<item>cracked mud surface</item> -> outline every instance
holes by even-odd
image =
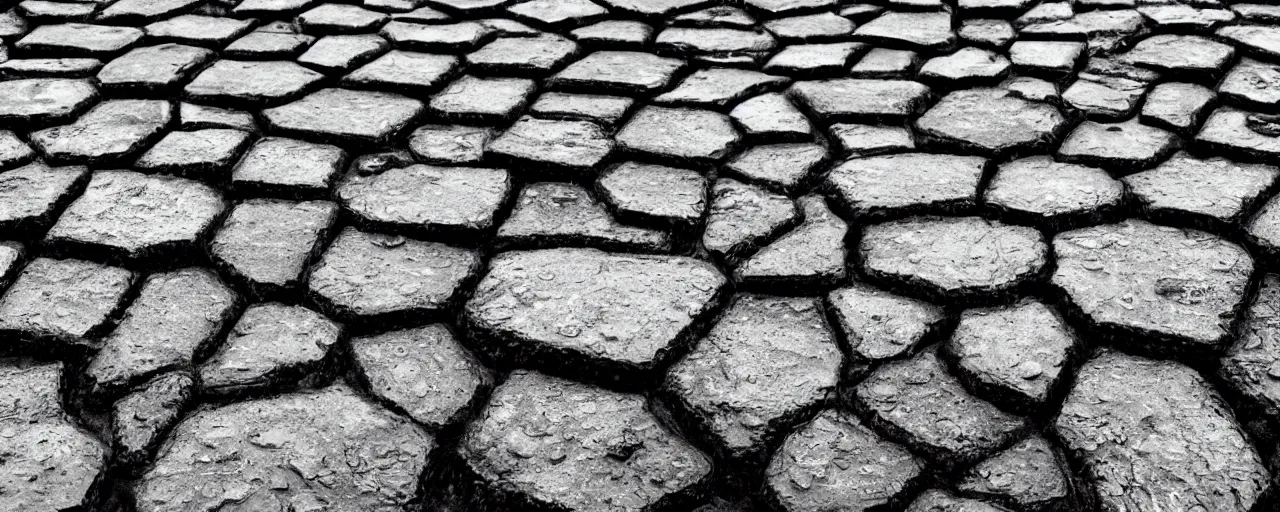
[[[0,512],[1270,512],[1280,508],[1280,6],[1237,0],[0,0]]]

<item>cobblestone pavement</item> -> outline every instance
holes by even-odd
[[[1260,512],[1280,510],[1280,195],[1280,5],[1185,0],[0,0],[0,512],[376,512],[553,511]]]

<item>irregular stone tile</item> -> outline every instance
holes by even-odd
[[[858,27],[854,33],[865,40],[891,47],[896,47],[916,51],[946,52],[955,48],[957,38],[952,29],[952,20],[949,12],[887,12],[872,20]]]
[[[1221,359],[1216,375],[1225,386],[1224,393],[1234,402],[1243,422],[1260,418],[1269,425],[1275,425],[1280,419],[1280,413],[1276,373],[1278,354],[1275,308],[1279,298],[1280,284],[1275,273],[1268,273],[1262,277],[1257,294],[1244,317],[1240,338],[1229,347]]]
[[[45,239],[45,243],[74,254],[95,254],[114,259],[151,262],[164,265],[181,264],[183,257],[191,257],[224,209],[223,199],[216,190],[194,181],[166,176],[153,176],[127,171],[99,171],[94,173],[84,193],[69,206],[49,231]]]
[[[1101,76],[1090,73],[1081,73],[1080,78],[1064,91],[1062,98],[1068,105],[1084,112],[1088,118],[1103,121],[1119,121],[1132,117],[1146,90],[1145,83],[1118,77]]]
[[[1058,140],[1068,125],[1068,119],[1053,105],[1025,100],[1004,89],[996,88],[982,88],[956,91],[945,96],[915,121],[916,130],[930,143],[945,149],[993,155],[1028,152],[1046,149]]]
[[[1034,156],[1011,161],[1001,165],[983,194],[983,202],[1008,219],[1049,229],[1059,229],[1083,223],[1095,223],[1119,212],[1125,197],[1125,186],[1102,169],[1078,164],[1056,162],[1049,156]]]
[[[44,230],[53,224],[59,214],[84,188],[90,173],[85,167],[53,167],[37,162],[15,169],[0,173],[0,232],[7,238],[32,238],[40,236]]]
[[[1222,25],[1236,21],[1237,13],[1227,9],[1206,7],[1200,8],[1189,5],[1175,4],[1171,3],[1166,5],[1146,5],[1140,6],[1136,9],[1159,30],[1182,32],[1208,32]],[[1208,2],[1200,5],[1217,7],[1216,2]]]
[[[914,353],[917,348],[939,336],[948,320],[941,308],[920,300],[896,295],[874,286],[856,282],[845,287],[834,290],[827,295],[826,306],[842,333],[853,358],[851,365],[866,366],[884,360],[899,358]]]
[[[697,436],[704,439],[734,468],[728,470],[736,473],[765,465],[770,449],[781,441],[787,431],[823,405],[834,394],[841,362],[841,353],[823,316],[820,302],[813,298],[789,298],[760,295],[739,295],[722,318],[688,355],[675,364],[667,375],[661,391]]]
[[[681,12],[697,9],[713,2],[712,0],[600,0],[602,4],[624,12],[636,14],[648,17],[664,17]]]
[[[246,309],[229,333],[226,341],[198,370],[203,392],[218,395],[237,395],[267,391],[282,386],[289,386],[319,370],[341,336],[342,327],[317,313],[302,307],[271,302],[255,304]]]
[[[967,470],[957,484],[957,489],[961,494],[979,497],[1018,510],[1045,512],[1076,509],[1080,506],[1075,500],[1072,493],[1072,484],[1066,472],[1065,460],[1054,445],[1039,435],[1033,435]]]
[[[456,339],[443,323],[352,339],[351,346],[354,368],[376,398],[405,412],[415,421],[431,429],[438,429],[459,423],[480,405],[479,400],[492,388],[494,377]]]
[[[183,506],[211,508],[234,502],[259,507],[303,508],[317,506],[385,512],[399,509],[419,494],[419,477],[430,464],[429,454],[435,447],[435,440],[408,420],[374,405],[340,383],[317,391],[304,391],[198,410],[176,426],[160,458],[133,486],[139,512],[157,512]],[[224,457],[219,454],[234,453],[236,457]]]
[[[572,174],[586,174],[598,168],[614,150],[614,142],[598,124],[585,121],[546,120],[523,116],[487,146],[486,152],[517,164],[543,170],[562,171]]]
[[[206,129],[193,131],[171,131],[146,152],[142,154],[134,164],[134,168],[142,172],[165,173],[210,182],[221,183],[226,181],[231,167],[249,146],[251,139],[250,134],[240,130],[220,129]]]
[[[943,362],[932,349],[906,360],[886,362],[855,387],[854,406],[877,431],[923,455],[939,466],[948,468],[976,462],[1014,442],[1028,426],[1025,420],[1005,412],[969,394],[957,379],[948,372]]]
[[[533,38],[523,37],[513,37],[499,38],[466,56],[466,61],[474,72],[511,75],[543,76],[562,66],[575,57],[579,50],[579,45],[570,40],[556,35],[547,35]]]
[[[339,184],[336,193],[343,206],[363,222],[386,228],[424,233],[475,233],[492,229],[497,211],[506,201],[511,191],[511,176],[505,170],[485,168],[453,167],[439,167],[423,164],[392,168],[373,174],[351,173]],[[432,201],[422,201],[429,196]]]
[[[424,105],[420,101],[396,94],[389,93],[330,88],[318,91],[285,105],[264,110],[262,116],[271,128],[306,139],[313,139],[320,142],[375,144],[391,139],[423,111]]]
[[[1009,22],[1001,19],[966,19],[962,23],[958,31],[959,38],[966,43],[981,47],[1002,50],[1008,47],[1016,37],[1016,31]]]
[[[638,111],[616,135],[615,139],[621,149],[630,153],[641,154],[660,159],[699,164],[712,164],[725,158],[741,138],[726,115],[706,110],[647,106]]]
[[[726,279],[709,263],[685,257],[609,253],[591,249],[552,249],[501,253],[490,261],[488,274],[481,280],[463,312],[463,321],[472,340],[478,342],[485,352],[506,364],[535,365],[547,371],[570,373],[576,377],[628,386],[652,376],[691,342],[695,325],[707,320],[725,291]]]
[[[1032,23],[1022,26],[1020,30],[1020,36],[1030,39],[1071,39],[1087,41],[1091,52],[1112,52],[1122,47],[1141,34],[1145,23],[1144,17],[1134,9],[1101,9],[1079,12],[1065,19]]]
[[[136,278],[134,273],[124,269],[81,260],[38,258],[28,264],[0,299],[0,332],[9,337],[9,344],[24,342],[36,344],[35,349],[52,353],[72,347],[92,347],[98,345],[97,340],[110,326],[112,316],[118,311]]]
[[[1266,23],[1280,21],[1280,6],[1276,5],[1270,5],[1259,3],[1242,3],[1238,4],[1233,4],[1229,7],[1245,22]]]
[[[5,401],[4,418],[0,425],[8,435],[0,437],[0,452],[6,454],[0,474],[0,484],[5,490],[5,508],[9,510],[76,510],[91,498],[91,489],[107,467],[109,451],[94,435],[80,427],[75,419],[63,407],[59,396],[60,380],[63,370],[63,363],[34,363],[26,360],[8,359],[0,370],[0,394]]]
[[[639,93],[651,93],[666,87],[675,73],[683,69],[684,63],[680,60],[658,56],[646,53],[626,51],[596,51],[574,62],[548,79],[546,83],[551,88],[589,92],[634,94]]]
[[[255,108],[276,105],[296,99],[322,79],[323,75],[292,62],[282,61],[249,61],[219,60],[202,71],[183,89],[185,96],[193,100]]]
[[[177,129],[186,130],[221,129],[231,129],[258,134],[259,130],[253,114],[245,111],[206,106],[183,102],[179,104]]]
[[[1080,314],[1093,328],[1101,330],[1125,346],[1161,355],[1175,355],[1219,352],[1229,340],[1233,318],[1244,306],[1244,293],[1254,266],[1253,258],[1240,246],[1205,232],[1157,226],[1138,220],[1128,220],[1122,223],[1079,229],[1054,236],[1053,245],[1058,264],[1051,281],[1065,296],[1074,313]]]
[[[855,26],[853,22],[834,13],[826,12],[821,13],[773,19],[764,23],[764,28],[784,43],[799,42],[813,42],[826,41],[846,37],[854,31]]]
[[[1265,59],[1273,60],[1280,56],[1280,27],[1265,25],[1238,25],[1221,27],[1214,34],[1219,37],[1235,43],[1242,52]]]
[[[909,512],[1008,512],[1008,510],[976,499],[965,498],[956,496],[947,491],[934,489],[930,489],[920,494],[904,511]]]
[[[1089,78],[1097,80],[1101,77],[1121,78],[1149,85],[1162,77],[1160,72],[1126,63],[1117,58],[1106,57],[1097,55],[1091,55],[1086,62],[1083,72],[1088,74]]]
[[[1280,204],[1272,197],[1244,226],[1246,239],[1267,254],[1272,255],[1280,253]],[[1242,196],[1223,198],[1228,207],[1235,206],[1227,201],[1238,200],[1241,212],[1248,212],[1260,197],[1250,186],[1256,189],[1258,182],[1269,179],[1267,189],[1270,190],[1270,184],[1274,182],[1275,167],[1252,165],[1247,167],[1249,173],[1262,175],[1253,177],[1256,181],[1244,183],[1235,187],[1235,192]],[[1235,174],[1242,174],[1243,169],[1237,165]]]
[[[740,7],[729,5],[720,5],[678,15],[672,18],[670,23],[677,26],[750,28],[756,25],[756,19]]]
[[[859,249],[859,260],[866,275],[870,278],[908,292],[942,300],[984,301],[1008,295],[1039,280],[1047,269],[1049,248],[1041,234],[1033,228],[1009,225],[976,217],[914,217],[867,226],[864,230]]]
[[[1029,414],[1041,413],[1063,391],[1062,384],[1069,371],[1068,366],[1081,349],[1075,335],[1052,307],[1035,300],[1025,300],[1011,306],[964,310],[957,326],[943,349],[947,356],[953,359],[958,376],[978,396],[1009,409]]]
[[[668,430],[650,413],[643,396],[619,393],[525,371],[518,371],[498,387],[480,419],[470,425],[462,439],[459,451],[464,467],[483,502],[504,503],[524,503],[532,507],[572,510],[590,510],[605,506],[628,512],[668,507],[693,506],[711,471],[711,463],[705,455]],[[597,478],[612,473],[617,478]]]
[[[11,241],[0,242],[0,289],[6,288],[16,276],[22,265],[26,250],[23,244]]]
[[[730,116],[747,138],[762,139],[770,139],[782,141],[808,139],[813,135],[813,127],[807,118],[781,93],[768,93],[744,101],[731,109]]]
[[[299,288],[307,265],[318,252],[327,232],[337,219],[338,209],[336,204],[325,201],[296,202],[265,199],[250,199],[236,205],[210,242],[209,251],[214,262],[259,296]]]
[[[518,78],[479,78],[472,76],[465,76],[454,81],[433,97],[428,106],[436,115],[449,120],[488,123],[497,123],[513,119],[526,107],[529,96],[535,91],[535,84],[533,80]]]
[[[805,218],[802,223],[741,263],[734,271],[734,278],[744,286],[771,289],[781,288],[802,289],[832,286],[845,279],[847,255],[844,242],[848,229],[847,224],[829,210],[821,196],[811,195],[799,199]]]
[[[1253,446],[1222,399],[1196,371],[1173,362],[1148,360],[1115,352],[1106,352],[1085,364],[1079,371],[1073,387],[1053,425],[1053,430],[1083,467],[1082,478],[1094,486],[1099,506],[1107,508],[1181,509],[1200,506],[1216,510],[1249,511],[1270,486],[1270,476]]]
[[[495,10],[512,2],[512,0],[436,0],[431,2],[438,7],[459,15],[474,15]]]
[[[1177,150],[1180,140],[1173,134],[1161,129],[1140,124],[1136,118],[1120,123],[1100,123],[1092,121],[1085,121],[1079,125],[1068,135],[1059,148],[1057,156],[1065,161],[1103,167],[1113,172],[1128,173],[1151,168]]]
[[[914,150],[916,146],[910,130],[904,127],[845,123],[830,125],[830,135],[837,142],[843,156],[852,158],[859,157],[873,156],[890,153],[905,152]]]
[[[756,95],[766,90],[779,88],[787,83],[787,79],[754,71],[729,68],[709,68],[695,71],[684,79],[672,90],[655,97],[653,101],[659,104],[684,105],[716,109],[725,109],[747,97]]]
[[[608,20],[572,30],[571,35],[582,45],[604,49],[625,50],[640,50],[653,39],[653,28],[644,22],[625,20]]]
[[[1008,58],[989,50],[972,47],[965,47],[951,54],[930,59],[920,68],[919,80],[946,88],[956,88],[971,85],[993,84],[998,82],[1008,75],[1011,65]]]
[[[165,101],[139,100],[110,100],[98,104],[70,124],[44,129],[30,133],[30,141],[50,162],[81,163],[94,163],[127,158],[155,140],[171,118],[172,105]]]
[[[1245,57],[1232,68],[1218,85],[1217,90],[1227,102],[1245,109],[1259,111],[1273,111],[1280,107],[1280,92],[1276,91],[1280,84],[1280,66]]]
[[[143,24],[184,12],[194,8],[199,4],[199,0],[121,0],[107,6],[99,12],[95,18],[96,21],[106,21],[112,24]]]
[[[61,57],[105,57],[123,52],[143,37],[144,32],[136,28],[77,23],[63,23],[65,24],[41,25],[36,27],[14,43],[14,48],[26,52]]]
[[[30,127],[41,127],[68,121],[80,115],[99,99],[99,93],[91,82],[84,80],[52,78],[34,78],[0,82],[0,127],[22,129]]]
[[[694,170],[634,162],[624,162],[605,171],[597,180],[597,189],[602,200],[609,205],[620,220],[631,223],[691,227],[700,221],[707,208],[707,180]]]
[[[274,18],[297,13],[305,10],[316,4],[320,0],[244,0],[232,9],[231,13],[236,16],[249,18],[258,17]]]
[[[1217,152],[1226,152],[1242,159],[1269,161],[1275,155],[1280,155],[1280,140],[1275,136],[1255,130],[1255,126],[1267,126],[1266,122],[1254,124],[1260,120],[1248,112],[1228,107],[1220,107],[1212,113],[1202,126],[1195,139],[1196,143],[1202,147]]]
[[[1140,114],[1140,119],[1142,123],[1166,129],[1181,134],[1190,134],[1200,123],[1208,113],[1208,107],[1216,98],[1216,94],[1211,90],[1203,86],[1189,83],[1167,82],[1156,85],[1147,96]]]
[[[141,468],[150,463],[172,428],[181,418],[195,394],[195,382],[191,375],[185,372],[171,372],[155,378],[140,386],[130,394],[115,402],[111,408],[111,437],[115,463],[129,470]]]
[[[515,202],[510,216],[497,231],[494,241],[496,250],[530,249],[556,247],[586,247],[625,252],[664,252],[671,245],[667,234],[661,231],[625,225],[615,220],[602,204],[594,199],[588,191],[579,185],[549,182],[526,184]]]
[[[12,79],[31,78],[92,78],[99,70],[103,64],[100,60],[91,58],[31,58],[29,59],[12,59],[0,63],[0,78]]]
[[[1222,69],[1234,58],[1235,51],[1232,46],[1214,41],[1204,37],[1191,35],[1157,34],[1140,41],[1131,49],[1120,56],[1121,61],[1154,69],[1171,75],[1212,80],[1221,74]]]
[[[263,30],[259,30],[240,37],[223,49],[223,56],[239,59],[257,60],[292,59],[307,49],[316,37],[302,34],[271,32]]]
[[[136,48],[106,64],[97,74],[100,84],[105,88],[135,89],[151,91],[174,89],[207,61],[214,57],[214,52],[201,48],[170,43],[153,46]]]
[[[12,131],[4,130],[0,130],[0,170],[8,170],[28,163],[36,157],[35,151],[33,150]]]
[[[479,256],[474,252],[438,243],[410,240],[403,237],[364,232],[348,227],[342,231],[311,270],[307,284],[309,297],[321,305],[328,314],[348,322],[358,322],[373,325],[439,316],[450,310],[461,297],[460,291],[481,269]]]
[[[192,14],[185,14],[149,24],[145,28],[147,37],[157,42],[174,42],[183,44],[213,48],[221,48],[250,31],[255,23],[250,20],[240,20],[219,16],[211,16]]]
[[[409,149],[419,161],[435,164],[472,164],[480,162],[483,157],[484,148],[494,136],[493,130],[487,128],[452,125],[425,125],[416,129],[409,137]]]
[[[350,70],[371,60],[389,49],[390,45],[386,40],[376,35],[368,34],[359,35],[333,35],[321,37],[296,59],[298,63],[327,73],[338,73]]]
[[[1040,78],[1018,76],[1014,76],[999,85],[1009,91],[1015,96],[1030,101],[1035,101],[1049,103],[1056,105],[1061,105],[1061,96],[1057,84]]]
[[[823,77],[833,77],[846,74],[852,60],[868,49],[866,43],[848,42],[836,42],[834,43],[806,44],[795,44],[787,46],[775,54],[765,63],[763,70],[770,73],[814,78]]]
[[[810,112],[822,120],[830,122],[849,121],[881,121],[890,122],[901,121],[922,111],[931,89],[917,82],[900,80],[875,80],[846,78],[816,81],[802,81],[794,83],[789,90],[790,95],[801,102]]]
[[[967,209],[976,204],[979,184],[986,166],[986,160],[980,157],[917,153],[904,153],[851,159],[833,168],[826,178],[826,183],[832,192],[833,205],[850,216],[875,217],[928,212],[940,213]]]
[[[849,73],[850,77],[866,79],[874,78],[889,79],[908,79],[914,77],[915,70],[922,64],[916,52],[884,48],[872,48],[852,67]]]
[[[346,159],[346,153],[338,147],[276,137],[265,137],[257,141],[240,160],[231,173],[231,187],[237,192],[297,198],[327,196],[328,191]]]
[[[635,100],[627,97],[562,93],[558,92],[545,92],[538,97],[528,111],[533,115],[541,118],[586,121],[591,121],[606,128],[610,128],[620,121],[630,112]]]
[[[1031,41],[1016,41],[1009,49],[1009,57],[1015,69],[1020,73],[1055,79],[1067,77],[1075,71],[1080,58],[1085,52],[1087,44],[1073,41]]]
[[[777,17],[782,15],[806,12],[834,7],[838,3],[834,0],[744,0],[745,5],[765,17]]]
[[[610,13],[607,9],[590,0],[531,0],[526,2],[521,2],[507,8],[506,11],[520,20],[551,27],[581,26],[600,19]]]
[[[803,218],[801,211],[791,199],[783,195],[771,193],[761,188],[744,184],[731,179],[719,179],[713,186],[711,192],[711,207],[702,241],[705,248],[714,255],[725,260],[734,261],[744,258],[798,224]]]
[[[1123,180],[1145,214],[1156,219],[1165,219],[1213,229],[1231,230],[1253,211],[1280,175],[1280,169],[1267,165],[1239,163],[1221,158],[1199,159],[1180,152],[1154,169],[1127,176]]]
[[[489,41],[494,34],[494,30],[480,23],[469,21],[447,24],[436,24],[426,25],[394,20],[384,25],[378,34],[389,41],[396,49],[428,52],[437,51],[450,52],[471,50]]]
[[[812,173],[827,162],[827,149],[819,144],[809,143],[792,143],[755,146],[740,153],[725,164],[724,168],[743,180],[785,193],[797,193],[807,182]]]
[[[679,55],[739,56],[766,53],[773,51],[777,44],[775,38],[765,31],[722,28],[668,27],[657,34],[655,41],[656,48],[661,52],[667,52]]]
[[[766,471],[764,501],[779,510],[798,511],[815,511],[842,507],[852,510],[870,510],[876,507],[902,503],[921,482],[924,464],[902,446],[882,438],[851,414],[828,408],[813,420],[790,435],[772,458]]]
[[[296,16],[296,21],[304,32],[311,34],[320,35],[339,34],[364,33],[376,31],[389,17],[385,14],[369,10],[358,6],[335,3],[322,3]]]
[[[421,93],[435,90],[455,75],[460,67],[458,58],[451,56],[394,50],[387,52],[343,77],[339,83],[346,86],[359,89],[379,89],[391,92],[417,92]]]

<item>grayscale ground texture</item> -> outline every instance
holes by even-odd
[[[850,512],[1272,512],[1280,508],[1280,3],[1183,0],[0,0],[0,512]]]

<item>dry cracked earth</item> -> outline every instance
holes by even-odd
[[[1219,0],[200,0],[0,0],[0,512],[382,512],[545,511],[1266,512],[1280,505],[1280,174],[1280,6]]]

